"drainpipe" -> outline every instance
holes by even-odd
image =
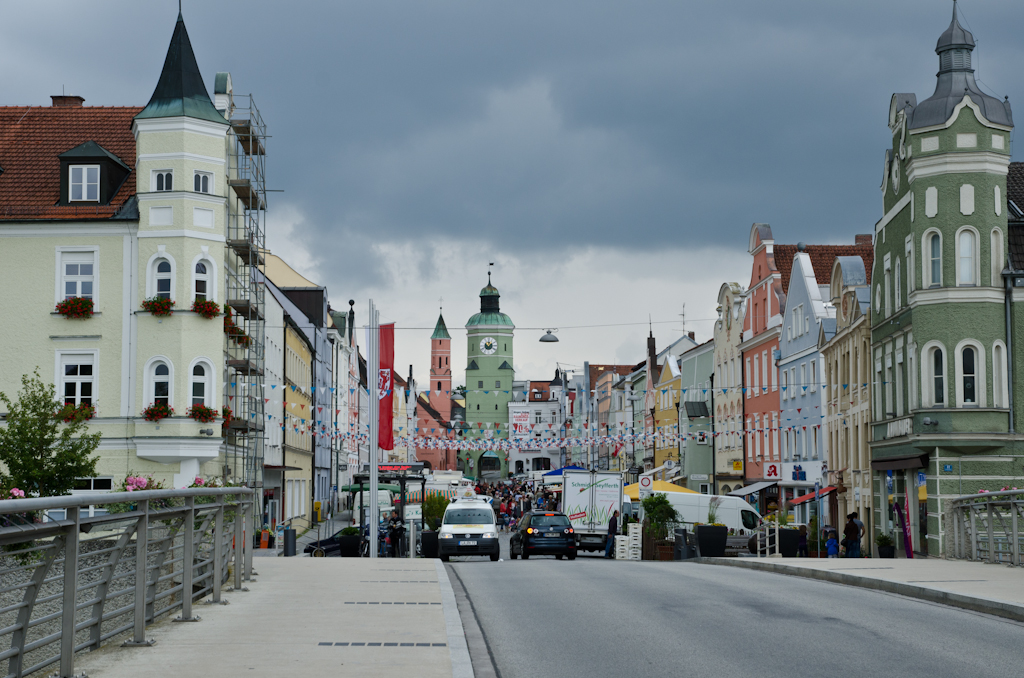
[[[1012,340],[1011,309],[1013,282],[1012,270],[1008,269],[1003,272],[1005,284],[1004,298],[1005,314],[1006,354],[1006,358],[1009,416],[1009,434],[1015,434],[1013,360],[1014,354]]]

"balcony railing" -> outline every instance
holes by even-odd
[[[0,640],[10,649],[0,652],[0,662],[6,662],[6,678],[18,678],[60,662],[59,676],[73,676],[75,652],[94,650],[112,640],[123,640],[126,646],[151,645],[146,638],[146,625],[175,610],[181,610],[180,621],[195,621],[193,602],[210,594],[212,603],[219,603],[232,561],[235,590],[251,578],[251,548],[245,548],[243,525],[252,517],[254,490],[239,487],[148,491],[8,500],[0,502]],[[116,512],[89,517],[90,505]]]
[[[962,559],[1020,566],[1024,563],[1024,490],[1009,490],[961,497],[953,500],[951,508],[953,557]]]

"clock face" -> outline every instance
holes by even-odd
[[[481,340],[480,344],[480,348],[481,352],[485,354],[490,355],[495,353],[497,349],[497,340],[491,337],[486,337]]]

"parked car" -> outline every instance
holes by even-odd
[[[354,557],[358,555],[361,538],[357,528],[346,527],[333,535],[313,542],[305,547],[304,552],[312,554],[319,548],[323,550],[323,555],[329,557]]]
[[[488,555],[492,561],[498,561],[500,556],[500,548],[497,536],[497,529],[494,511],[490,503],[476,498],[459,498],[449,504],[445,510],[438,536],[438,556],[443,561],[448,561],[450,556],[469,555]]]
[[[510,558],[515,559],[520,556],[525,560],[532,555],[554,555],[558,560],[565,556],[570,560],[575,560],[577,552],[576,535],[568,518],[564,513],[539,510],[533,510],[523,516],[510,539]]]

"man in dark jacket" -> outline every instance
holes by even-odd
[[[609,521],[608,528],[608,532],[605,558],[611,558],[614,546],[614,541],[618,531],[618,520],[619,512],[615,510]]]
[[[849,514],[847,523],[844,528],[844,534],[846,545],[846,558],[860,558],[860,528],[855,521],[854,514]]]

